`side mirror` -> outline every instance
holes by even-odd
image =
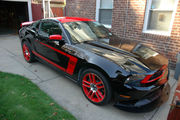
[[[61,41],[62,40],[62,36],[60,35],[50,35],[49,38],[50,40],[54,40]]]

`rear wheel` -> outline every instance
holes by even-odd
[[[22,44],[22,48],[24,59],[29,63],[34,62],[35,58],[34,54],[33,54],[29,45],[25,40]]]
[[[107,79],[104,75],[96,70],[92,69],[88,69],[86,70],[82,73],[80,78],[81,80],[81,87],[84,94],[89,101],[97,105],[104,105],[108,103],[111,99],[112,93],[111,87],[108,80]]]

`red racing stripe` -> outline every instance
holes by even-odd
[[[67,57],[69,57],[68,68],[67,66],[66,72],[70,74],[71,76],[73,73],[77,62],[77,58],[76,58],[72,56],[67,54]]]
[[[67,69],[65,69],[53,62],[42,56],[37,53],[35,53],[39,55],[36,55],[40,57],[40,55],[42,59],[45,58],[44,60],[55,66],[60,69],[66,72],[71,75],[73,75],[75,67],[77,63],[78,58],[77,60],[77,58],[66,53],[61,51],[62,50],[59,50],[53,47],[41,42],[37,41],[38,42],[43,45],[61,54],[68,57],[69,59]]]
[[[65,69],[53,62],[42,56],[34,51],[32,51],[35,55],[41,58],[51,64],[64,71],[65,71]]]

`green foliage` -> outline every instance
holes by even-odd
[[[0,72],[0,120],[74,120],[76,119],[72,115],[57,104],[47,95],[43,92],[34,84],[31,81],[24,77],[17,75],[6,73]]]

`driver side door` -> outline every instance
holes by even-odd
[[[65,43],[65,40],[61,41],[57,41],[51,40],[49,38],[50,35],[62,35],[62,31],[59,25],[59,23],[49,20],[45,20],[41,22],[40,27],[38,33],[38,39],[36,41],[36,47],[38,51],[39,56],[47,62],[55,66],[64,71],[65,71],[68,65],[68,59],[69,59],[66,54],[63,50],[62,48]]]

